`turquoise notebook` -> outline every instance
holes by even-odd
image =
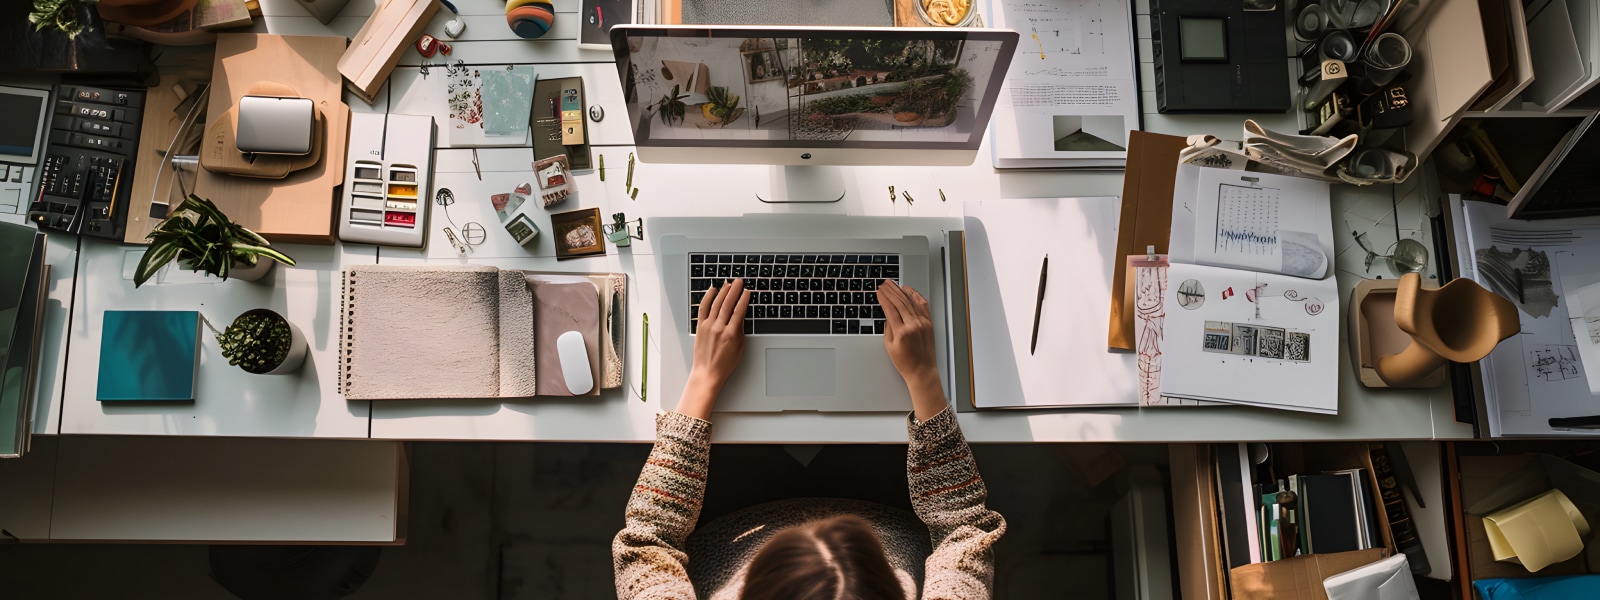
[[[198,361],[199,313],[194,311],[106,311],[103,318],[97,399],[102,401],[193,401]]]

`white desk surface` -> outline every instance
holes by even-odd
[[[577,196],[545,213],[599,206],[605,219],[619,210],[631,219],[661,216],[729,216],[750,213],[821,213],[959,218],[964,199],[1118,195],[1122,172],[997,172],[990,167],[987,144],[969,167],[860,167],[847,170],[848,197],[836,205],[762,205],[752,195],[771,175],[771,167],[637,164],[634,180],[639,199],[628,199],[623,190],[630,141],[610,54],[579,50],[562,23],[575,21],[576,14],[563,14],[551,34],[539,41],[514,40],[503,24],[503,3],[489,0],[456,0],[469,26],[451,56],[425,60],[409,49],[375,107],[347,97],[352,110],[434,115],[441,132],[432,186],[451,188],[458,202],[447,213],[434,206],[427,248],[416,250],[353,245],[336,247],[288,246],[302,266],[274,271],[276,287],[238,282],[158,285],[135,291],[124,274],[134,248],[85,240],[69,338],[68,368],[40,392],[41,432],[465,440],[650,441],[661,399],[677,391],[660,389],[661,317],[652,332],[649,401],[639,401],[640,312],[664,315],[655,258],[648,239],[624,250],[608,246],[608,256],[557,262],[547,232],[528,250],[515,245],[500,227],[486,199],[530,179],[531,148],[478,149],[479,178],[469,149],[449,148],[437,78],[424,78],[420,64],[462,60],[470,64],[536,64],[541,78],[583,74],[587,96],[607,109],[608,117],[589,129],[597,160],[605,155],[606,182],[593,171],[576,176]],[[630,272],[627,375],[624,388],[581,400],[347,402],[334,391],[332,339],[339,301],[337,268],[375,261],[381,264],[486,264],[510,268]],[[964,412],[959,418],[969,439],[979,442],[1108,441],[1124,442],[1466,438],[1471,428],[1453,422],[1447,390],[1373,392],[1359,387],[1342,350],[1339,416],[1323,416],[1243,407]],[[287,310],[290,318],[312,334],[312,353],[299,376],[250,376],[224,363],[209,340],[203,340],[201,399],[191,404],[108,408],[93,400],[100,318],[106,308],[196,308],[218,324],[255,305]],[[856,415],[791,413],[782,415],[716,414],[715,439],[732,442],[903,442],[905,413]],[[288,0],[262,0],[265,19],[255,29],[285,34],[354,35],[376,2],[355,0],[327,27]],[[1180,135],[1207,133],[1237,137],[1243,117],[1228,115],[1171,116],[1155,114],[1153,92],[1145,91],[1145,130]],[[1372,223],[1339,223],[1340,215],[1369,215],[1373,222],[1387,217],[1392,189],[1338,186],[1334,193],[1336,231]],[[461,259],[439,230],[449,221],[481,223],[489,233],[486,242]],[[1339,247],[1340,288],[1346,296],[1365,269],[1347,242]],[[1268,128],[1293,130],[1291,115],[1257,117]],[[889,184],[917,199],[915,206],[886,200]],[[66,306],[73,302],[70,280],[51,293]],[[1147,16],[1137,18],[1141,47],[1148,50]],[[442,11],[428,30],[440,37],[449,11]],[[1151,64],[1141,63],[1144,90],[1153,90]],[[576,13],[576,0],[557,0],[557,13]],[[52,331],[62,331],[65,311],[54,315]],[[1374,232],[1376,246],[1392,243]],[[538,225],[549,232],[548,216]]]

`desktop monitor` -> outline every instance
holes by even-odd
[[[781,165],[783,182],[757,197],[766,202],[836,201],[845,195],[841,165],[967,166],[975,160],[1019,37],[1014,31],[965,28],[871,28],[719,26],[617,26],[610,35],[639,158],[644,162]]]

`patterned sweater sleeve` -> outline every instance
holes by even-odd
[[[919,424],[913,414],[909,424],[908,476],[912,503],[917,516],[929,527],[933,548],[925,566],[923,599],[991,598],[993,581],[993,545],[1004,533],[1006,525],[1002,515],[985,507],[987,492],[970,449],[961,432],[953,411],[947,408],[933,418]]]
[[[619,599],[693,599],[695,594],[686,570],[688,558],[684,550],[685,542],[699,518],[708,470],[710,422],[676,413],[668,413],[657,417],[657,439],[626,507],[624,529],[617,534],[612,545],[616,591]]]

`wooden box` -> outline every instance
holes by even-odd
[[[350,45],[338,62],[338,71],[346,79],[346,87],[369,104],[374,102],[376,94],[392,72],[402,53],[416,41],[440,8],[438,0],[385,0],[352,40]]]

